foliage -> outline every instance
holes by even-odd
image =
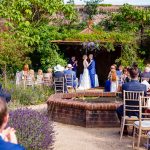
[[[21,108],[23,109],[18,109],[11,112],[10,113],[10,117],[9,126],[10,126],[17,130],[17,132],[18,142],[22,144],[26,149],[31,150],[42,150],[53,149],[54,138],[54,134],[52,122],[49,122],[48,118],[43,114],[34,110],[25,108]]]
[[[122,56],[126,56],[119,59],[123,59],[124,62],[125,60],[127,64],[131,62],[131,60],[135,60],[139,59],[140,62],[144,62],[138,58],[138,57],[142,55],[145,59],[147,57],[148,59],[149,52],[148,44],[149,43],[147,39],[149,38],[147,33],[146,30],[149,29],[150,23],[150,9],[138,8],[137,8],[134,6],[128,4],[124,4],[121,8],[120,6],[119,12],[113,13],[108,17],[101,23],[100,22],[100,26],[103,25],[105,30],[109,31],[120,32],[130,32],[130,33],[133,37],[134,40],[130,42],[133,44],[127,44],[122,46],[123,50],[123,54]],[[134,55],[128,55],[125,53],[134,53]],[[126,59],[126,57],[127,56],[129,57],[129,60]]]
[[[138,47],[135,43],[134,45],[132,44],[124,44],[126,45],[122,45],[122,48],[121,57],[115,61],[117,62],[115,63],[119,63],[123,65],[124,66],[132,66],[133,62],[137,62],[138,63],[138,67],[141,69],[145,68],[144,67],[144,61],[138,57],[138,52],[137,54],[138,48]]]
[[[98,4],[103,0],[86,0],[86,2],[85,0],[86,4],[84,8],[85,9],[85,13],[88,15],[88,19],[91,20],[92,20],[93,16],[97,14],[98,12],[97,8],[99,5]]]
[[[67,22],[70,26],[77,18],[76,12],[73,6],[69,4],[65,5],[61,0],[25,0],[27,1],[21,0],[6,0],[4,1],[0,1],[0,17],[5,19],[5,26],[8,26],[8,30],[7,34],[9,38],[6,40],[2,40],[5,47],[3,47],[3,51],[6,57],[0,57],[1,62],[6,62],[6,58],[11,62],[17,64],[16,68],[19,68],[21,64],[28,60],[28,54],[35,51],[39,51],[40,57],[40,63],[45,67],[53,66],[59,63],[65,63],[65,62],[59,53],[58,48],[49,42],[50,39],[54,39],[54,37],[59,35],[57,28],[53,28],[53,24],[57,20],[61,20],[62,23],[61,17],[57,17],[60,13],[63,17],[63,20]],[[10,58],[10,54],[18,50],[21,53],[16,54],[16,57],[11,57]],[[5,39],[5,35],[1,33],[1,39]],[[7,42],[11,40],[11,43]],[[17,54],[20,56],[17,58]]]
[[[28,87],[24,89],[22,86],[14,86],[15,83],[14,83],[10,81],[5,85],[5,87],[9,93],[11,93],[12,100],[11,107],[14,107],[14,105],[18,105],[16,106],[23,105],[35,105],[43,103],[45,103],[49,96],[53,93],[53,89],[49,87],[37,87],[39,86],[32,88],[33,87]],[[2,82],[1,82],[2,84],[4,83]]]
[[[108,7],[112,6],[112,4],[100,4],[97,6]]]
[[[126,31],[131,31],[136,32],[144,28],[145,26],[150,24],[150,10],[142,8],[143,9],[136,8],[133,6],[128,4],[124,4],[121,8],[120,6],[119,12],[111,14],[110,17],[105,20],[105,24],[107,27],[107,28],[111,29],[115,30],[114,29],[118,30],[118,29],[125,32]]]
[[[27,56],[28,53],[31,52],[31,49],[27,46],[22,43],[18,37],[17,36],[15,40],[13,36],[13,35],[10,34],[6,32],[2,32],[1,34],[0,32],[0,50],[1,48],[0,53],[0,65],[2,66],[7,65],[5,66],[10,66],[11,64],[11,67],[15,68],[17,66],[19,68],[21,68],[24,63],[30,63],[30,61],[28,57]]]
[[[98,41],[104,43],[108,42],[113,43],[130,43],[134,40],[131,34],[129,33],[125,33],[119,32],[121,33],[117,32],[119,33],[115,32],[108,32],[100,31],[100,32],[95,30],[95,32],[91,34],[80,34],[82,33],[68,35],[68,39],[67,37],[66,40],[70,40],[71,41],[75,40],[86,41],[94,41],[92,42]]]

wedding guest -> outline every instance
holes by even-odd
[[[111,65],[115,67],[114,69],[117,70],[117,65],[115,64]]]
[[[54,68],[54,78],[59,78],[63,77],[64,79],[64,88],[65,92],[67,92],[67,88],[66,83],[64,71],[64,67],[62,67],[62,66],[58,64],[58,66],[57,64]]]
[[[141,77],[146,78],[150,78],[150,74],[148,66],[147,68],[146,66],[143,73],[141,73]]]
[[[145,66],[149,68],[149,73],[150,71],[150,64],[148,64]]]
[[[29,76],[28,74],[27,78],[30,77],[31,77],[32,81],[35,81],[35,74],[33,69],[30,69],[29,72]]]
[[[34,70],[32,69],[30,69],[26,79],[25,85],[28,86],[33,86],[35,81]]]
[[[133,68],[138,70],[138,77],[141,77],[141,70],[138,68],[138,64],[135,62],[133,62],[132,66]]]
[[[49,77],[47,78],[52,79],[53,75],[53,70],[50,68],[48,68],[47,71],[47,73],[45,73],[44,77]]]
[[[77,85],[76,78],[76,73],[71,69],[73,68],[71,64],[68,64],[67,66],[67,70],[64,71],[64,74],[67,75],[72,75],[73,79],[73,86],[75,89]],[[70,78],[69,80],[71,80]],[[70,84],[69,86],[71,86]]]
[[[69,64],[71,64],[73,68],[71,69],[76,73],[77,73],[78,61],[77,61],[75,56],[72,56],[70,61]]]
[[[58,64],[58,66],[57,64],[54,68],[54,77],[58,78],[62,77],[66,77],[64,75],[64,67],[62,67],[62,66]]]
[[[111,65],[109,74],[108,75],[108,80],[110,78],[111,74],[111,70],[116,70],[116,66],[114,65],[115,64]]]
[[[29,66],[30,65],[26,64],[23,66],[22,75],[22,80],[26,80],[27,76],[29,73]]]
[[[6,104],[4,100],[0,98],[0,150],[25,150],[25,148],[19,144],[18,143],[17,138],[15,132],[16,132],[15,129],[14,129],[10,127],[6,128],[7,124],[9,120],[9,116]]]
[[[118,79],[118,91],[121,91],[122,83],[122,77],[121,79],[123,72],[123,66],[121,65],[120,64],[117,71],[116,71]]]
[[[105,83],[105,92],[110,92],[111,84],[110,79],[111,75],[111,71],[112,69],[116,69],[117,68],[113,65],[111,65],[109,74],[108,75],[107,79]]]
[[[147,91],[146,86],[142,84],[138,81],[138,76],[139,74],[137,69],[132,67],[132,69],[131,67],[129,71],[130,73],[131,81],[124,84],[123,83],[122,90],[131,91],[144,91],[144,92],[146,96]],[[116,111],[119,119],[120,121],[120,123],[123,116],[123,105],[119,106],[121,107],[118,107]],[[127,115],[130,117],[131,116],[138,116],[137,111],[133,112],[134,111],[130,112],[130,110]],[[139,105],[139,103],[137,101],[133,102],[134,101],[128,101],[128,105]],[[127,133],[127,129],[126,127],[124,133]]]
[[[122,74],[123,70],[123,66],[121,65],[119,65],[118,70],[116,72],[118,77],[120,77]]]
[[[130,81],[130,75],[127,67],[126,66],[123,70],[123,73],[121,77],[122,81],[122,83],[125,83]]]
[[[53,81],[53,76],[52,71],[54,71],[50,68],[48,68],[47,71],[48,72],[44,74],[44,84],[47,85],[52,85]]]
[[[40,69],[38,69],[37,80],[36,79],[37,84],[41,84],[39,85],[43,84],[43,71]]]
[[[45,73],[45,76],[49,76],[47,77],[52,78],[53,74],[52,72],[54,71],[50,68],[48,68],[47,71],[47,73]]]
[[[111,69],[110,80],[111,84],[110,88],[110,92],[117,92],[118,90],[118,77],[115,69]]]

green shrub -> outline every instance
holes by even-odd
[[[32,88],[33,87],[27,87],[25,88],[21,86],[16,86],[15,83],[14,83],[10,81],[9,80],[5,87],[8,91],[9,92],[11,93],[12,99],[12,103],[15,105],[36,105],[41,103],[45,103],[49,96],[53,93],[53,89],[49,87],[40,87],[36,86]]]

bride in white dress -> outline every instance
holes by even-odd
[[[83,55],[83,64],[84,68],[82,77],[80,83],[79,89],[82,90],[90,89],[91,87],[91,83],[90,79],[89,72],[88,68],[89,64],[87,61],[87,57],[88,59],[87,55]]]

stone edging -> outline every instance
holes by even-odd
[[[112,111],[114,110],[122,104],[120,103],[89,103],[78,101],[73,100],[72,98],[74,97],[91,96],[108,97],[116,97],[116,93],[107,92],[101,93],[103,92],[92,92],[94,91],[90,92],[91,91],[87,92],[83,92],[73,93],[61,94],[63,93],[59,94],[55,94],[51,95],[47,101],[48,106],[49,104],[53,104],[59,106],[78,108],[88,110],[104,110],[102,111],[108,110]]]

